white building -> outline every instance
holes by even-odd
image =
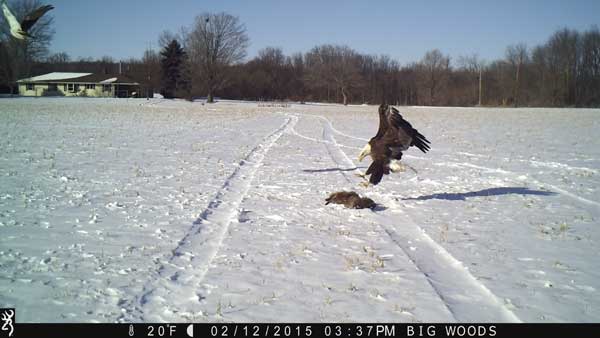
[[[77,96],[100,97],[133,97],[139,92],[140,84],[122,75],[101,74],[87,73],[73,73],[53,72],[42,75],[19,80],[17,82],[19,89],[19,94],[23,96]]]

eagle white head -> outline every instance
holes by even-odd
[[[358,156],[359,163],[360,161],[361,163],[363,159],[367,156],[371,154],[371,147],[369,143],[367,143]]]

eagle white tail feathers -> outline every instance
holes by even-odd
[[[395,160],[391,160],[389,166],[390,169],[393,173],[404,172],[407,170],[401,161],[393,159]]]

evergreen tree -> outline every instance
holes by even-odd
[[[167,98],[172,98],[186,88],[186,82],[184,76],[184,66],[186,55],[184,50],[177,40],[173,39],[161,52],[162,88],[162,95]]]

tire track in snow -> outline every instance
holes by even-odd
[[[153,322],[165,322],[161,315],[172,316],[178,314],[194,317],[193,310],[201,299],[201,295],[196,293],[222,243],[231,222],[237,219],[240,204],[248,192],[257,170],[262,164],[265,156],[286,130],[291,130],[298,120],[296,116],[287,116],[286,121],[274,131],[267,136],[240,161],[238,166],[227,179],[203,212],[190,228],[174,250],[169,260],[159,268],[157,276],[146,283],[141,294],[134,301],[133,306],[121,306],[125,309],[134,309],[128,313],[124,313],[118,320],[128,322],[136,321]]]
[[[332,143],[330,142],[316,139],[302,134],[296,131],[295,128],[291,128],[291,133],[296,136],[307,140],[316,142],[321,143]],[[361,148],[343,145],[341,144],[337,144],[338,146],[348,148],[348,149],[361,150]]]
[[[539,186],[546,186],[561,193],[562,194],[576,200],[595,207],[600,207],[600,203],[592,200],[587,199],[576,194],[570,192],[551,184],[543,182],[533,178],[529,177],[529,175],[524,174],[530,181]],[[459,166],[473,168],[485,171],[495,172],[496,173],[518,177],[520,174],[510,171],[506,171],[506,170],[490,168],[482,166],[466,163],[461,163],[455,162]]]
[[[487,159],[493,158],[503,160],[507,160],[516,161],[527,164],[534,167],[543,167],[552,169],[556,169],[575,170],[587,173],[598,174],[600,173],[600,171],[596,169],[586,167],[572,166],[564,163],[551,161],[542,161],[522,159],[509,159],[509,158],[490,155],[475,154],[467,152],[456,152],[456,154],[474,158]]]
[[[344,137],[353,139],[365,142],[369,142],[369,139],[362,138],[354,136],[344,133],[340,131],[334,127],[330,120],[325,117],[317,115],[310,115],[316,117],[326,122],[328,125],[331,131],[335,133]]]
[[[600,208],[600,203],[592,200],[587,199],[576,194],[570,192],[551,184],[542,182],[532,178],[529,178],[532,182],[540,186],[546,186],[561,193],[562,194],[589,205],[598,208]]]
[[[539,186],[546,186],[560,193],[573,199],[591,206],[600,207],[600,202],[588,199],[558,187],[552,184],[546,183],[533,178],[526,174],[524,174],[528,180],[535,184]],[[493,172],[505,175],[508,175],[517,177],[521,174],[515,172],[499,169],[489,168],[484,166],[476,165],[468,163],[463,163],[453,162],[458,166],[474,168],[480,170]],[[593,172],[593,169],[586,168],[580,167],[573,167],[555,162],[550,162],[558,165],[562,165],[571,169]],[[529,163],[534,166],[535,166],[535,161],[526,161]],[[536,162],[537,163],[541,163],[548,164],[548,162]]]
[[[378,214],[373,214],[373,217],[393,241],[425,276],[434,290],[442,300],[457,321],[462,322],[521,322],[519,318],[511,311],[483,284],[474,277],[463,264],[425,233],[423,229],[412,222],[404,222],[401,227],[397,227],[391,219]],[[331,122],[323,117],[323,137],[328,141],[327,146],[332,158],[338,165],[353,168],[357,168],[352,161],[338,145],[332,134]],[[350,183],[352,176],[345,171],[340,171]],[[396,203],[386,198],[391,205]]]

